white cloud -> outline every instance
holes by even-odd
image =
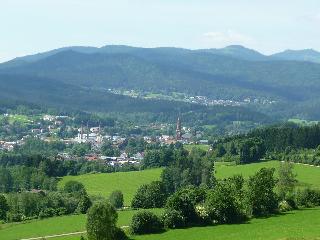
[[[224,46],[237,44],[238,45],[244,45],[246,46],[251,45],[254,43],[254,39],[249,36],[242,34],[232,30],[229,30],[225,32],[210,32],[204,33],[202,39],[205,45],[209,47],[224,47]]]
[[[315,13],[307,15],[305,15],[301,17],[300,18],[300,19],[307,20],[309,22],[316,23],[320,23],[320,11],[319,13]]]

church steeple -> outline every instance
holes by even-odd
[[[180,115],[177,120],[176,133],[176,140],[181,140],[182,136],[181,123]]]

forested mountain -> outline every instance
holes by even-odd
[[[45,109],[50,107],[62,112],[79,111],[109,113],[116,113],[130,121],[134,119],[139,123],[158,122],[175,122],[179,114],[184,117],[184,123],[189,125],[193,124],[202,125],[211,124],[226,125],[236,121],[242,121],[260,124],[270,123],[274,120],[261,113],[242,107],[220,106],[209,107],[202,105],[173,101],[151,99],[149,100],[114,94],[105,91],[86,88],[68,84],[54,80],[31,76],[8,75],[0,74],[0,88],[2,92],[0,99],[0,113],[5,111],[6,107],[11,108],[15,105],[36,104]]]
[[[64,99],[66,95],[58,97],[59,102],[72,104],[75,100],[70,101],[71,95],[80,102],[94,106],[91,96],[98,101],[112,96],[104,90],[109,88],[168,93],[177,92],[193,96],[201,95],[214,99],[221,99],[242,101],[248,98],[262,100],[275,101],[271,106],[256,106],[256,109],[287,117],[299,115],[308,118],[317,118],[317,113],[320,106],[318,95],[320,88],[320,64],[308,62],[279,60],[279,56],[265,56],[255,51],[239,46],[230,46],[223,49],[192,50],[176,48],[138,48],[126,46],[106,46],[101,48],[85,47],[69,47],[16,59],[0,65],[0,74],[12,80],[8,86],[2,81],[1,90],[12,86],[11,90],[20,96],[32,96],[40,101],[50,97],[52,91],[61,88],[62,92],[69,91],[67,97],[70,99]],[[23,85],[19,84],[14,85],[15,77],[19,78],[18,82],[25,81]],[[42,93],[45,97],[40,97]]]
[[[287,50],[283,52],[272,55],[271,57],[275,59],[283,60],[302,61],[306,61],[311,62],[320,63],[320,53],[312,49],[307,49],[305,50]]]
[[[200,52],[206,52],[218,55],[227,56],[245,60],[254,61],[265,61],[269,59],[268,56],[262,54],[254,50],[246,48],[240,45],[232,45],[224,48],[218,49],[209,49],[197,50]]]

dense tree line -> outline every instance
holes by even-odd
[[[33,189],[52,190],[56,190],[57,186],[57,179],[53,177],[49,177],[46,173],[40,170],[35,168],[22,166],[4,167],[0,167],[0,192],[4,193],[13,192],[19,192]]]
[[[301,162],[315,165],[319,164],[318,152],[317,148],[320,144],[320,124],[309,126],[300,126],[293,124],[286,124],[284,125],[267,127],[253,130],[247,134],[224,138],[213,144],[215,155],[218,161],[234,161],[241,164],[253,162],[256,162],[263,158],[282,160],[290,160],[296,162]],[[311,149],[313,149],[313,154],[311,150]]]
[[[14,192],[7,194],[5,198],[0,194],[0,220],[4,220],[10,222],[17,222],[35,218],[44,218],[76,213],[86,213],[92,203],[83,185],[76,182],[67,182],[65,188],[60,191],[34,191]]]

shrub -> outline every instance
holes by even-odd
[[[284,212],[291,211],[293,209],[290,205],[286,200],[284,200],[280,202],[279,203],[278,207],[280,212]]]
[[[262,168],[254,175],[250,177],[247,186],[246,197],[246,201],[247,205],[248,215],[259,216],[265,216],[276,212],[278,205],[278,201],[277,196],[274,191],[276,183],[274,176],[275,168]]]
[[[109,201],[111,205],[112,205],[116,208],[118,209],[123,207],[124,203],[124,199],[123,194],[121,191],[117,190],[115,191],[113,191],[109,197]]]
[[[6,220],[7,214],[7,213],[9,210],[9,206],[6,199],[4,195],[0,195],[0,220]]]
[[[245,216],[242,204],[240,200],[241,196],[239,192],[242,189],[237,189],[235,179],[230,179],[225,181],[218,183],[214,189],[208,192],[207,200],[205,205],[210,218],[213,222],[224,223],[237,223],[245,220]]]
[[[298,191],[297,194],[296,199],[297,197],[297,202],[298,206],[306,207],[310,207],[319,206],[320,204],[320,191],[314,190],[308,188],[301,191]]]
[[[61,207],[57,209],[56,210],[56,215],[59,216],[66,215],[67,213],[67,209],[65,207]]]
[[[93,205],[89,210],[87,216],[87,225],[86,223],[88,240],[98,240],[102,239],[107,240],[119,240],[116,238],[116,234],[118,231],[116,224],[118,217],[118,215],[114,207],[110,203],[106,202],[101,202]]]
[[[114,237],[115,240],[127,240],[128,238],[124,231],[120,228],[116,228],[115,230]]]
[[[39,217],[40,219],[52,217],[56,215],[56,211],[52,208],[47,208],[43,209],[39,214]]]
[[[79,200],[76,211],[79,213],[85,214],[92,205],[92,203],[88,195],[85,190],[84,188],[79,194]]]
[[[208,209],[203,205],[197,205],[195,208],[199,221],[202,225],[206,225],[210,223],[211,221]]]
[[[161,219],[162,219],[163,224],[165,228],[171,228],[171,229],[184,227],[186,225],[185,220],[181,212],[175,210],[167,209],[163,214]]]
[[[175,210],[181,213],[187,224],[192,224],[199,223],[199,218],[197,213],[196,212],[196,205],[203,203],[205,199],[205,196],[206,192],[204,188],[191,187],[187,187],[185,188],[180,190],[168,198],[166,205],[166,209],[171,210]]]
[[[66,182],[64,187],[64,191],[68,193],[77,193],[85,189],[84,185],[82,183],[75,181],[71,180],[71,181]]]
[[[21,213],[13,213],[9,212],[7,218],[8,216],[8,221],[11,222],[19,222],[23,221],[24,217]]]
[[[164,229],[160,220],[156,215],[151,212],[147,211],[140,211],[133,216],[131,224],[131,230],[133,234],[147,234],[160,232]]]
[[[133,208],[142,208],[146,209],[151,208],[159,208],[163,207],[167,198],[167,195],[164,187],[162,182],[158,181],[155,181],[149,184],[143,185],[137,190],[137,191],[133,199],[131,204]]]

